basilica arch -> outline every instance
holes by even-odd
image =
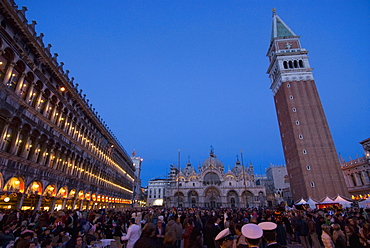
[[[227,206],[233,208],[239,206],[240,202],[239,196],[238,195],[236,191],[234,190],[230,190],[227,194]]]
[[[199,197],[197,192],[193,190],[188,193],[188,202],[187,206],[192,207],[197,207],[199,204]]]
[[[205,207],[214,208],[223,206],[222,205],[221,194],[218,188],[214,187],[209,187],[204,191],[205,201],[204,200]]]
[[[241,199],[243,200],[241,200],[243,207],[249,207],[254,206],[254,196],[252,192],[248,191],[244,191],[242,194]]]
[[[184,206],[185,198],[184,194],[181,192],[176,192],[174,195],[174,199],[173,203],[174,201],[178,207],[182,207]]]

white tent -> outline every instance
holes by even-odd
[[[340,204],[344,207],[346,208],[351,207],[351,204],[352,202],[342,197],[343,196],[338,195],[333,201]]]
[[[294,204],[297,205],[302,205],[306,204],[306,201],[302,198],[296,203]]]
[[[370,208],[370,198],[369,198],[365,199],[365,200],[358,203],[360,208]]]
[[[327,196],[326,195],[325,199],[324,199],[317,204],[329,204],[338,203],[332,200],[332,199]]]
[[[310,196],[306,203],[307,204],[309,205],[311,209],[316,209],[316,205],[318,202],[313,200]]]

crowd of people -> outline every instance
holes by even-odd
[[[150,208],[138,208],[106,210],[79,210],[57,211],[5,210],[0,212],[0,248],[76,248],[99,247],[99,241],[106,239],[113,240],[118,248],[231,248],[258,247],[262,248],[285,247],[289,244],[300,244],[305,248],[353,248],[370,247],[370,210],[357,208],[316,210],[308,209],[303,210],[279,208],[270,209],[230,208],[214,209],[192,208],[169,208],[154,207]]]

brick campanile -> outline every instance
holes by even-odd
[[[339,194],[348,197],[349,195],[329,128],[315,84],[312,72],[307,55],[308,51],[301,46],[299,37],[289,28],[277,14],[273,12],[273,22],[270,45],[267,55],[270,62],[268,72],[271,82],[271,89],[273,93],[277,116],[287,169],[291,187],[291,192],[294,200],[311,197],[316,200],[321,200],[327,195],[332,198]]]

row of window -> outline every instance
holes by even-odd
[[[302,60],[291,60],[287,61],[283,61],[283,65],[284,69],[302,68],[304,68],[304,64]]]
[[[56,126],[79,144],[86,148],[105,163],[117,168],[123,172],[123,174],[127,174],[111,157],[106,155],[111,153],[113,148],[102,136],[102,135],[96,128],[89,130],[88,126],[92,126],[92,122],[86,122],[91,125],[86,125],[77,121],[82,119],[76,117],[59,100],[57,95],[52,93],[50,89],[44,87],[44,85],[40,80],[34,83],[35,78],[32,72],[24,73],[25,69],[25,64],[21,61],[19,61],[13,65],[12,60],[14,56],[13,52],[8,48],[6,48],[0,58],[0,78],[6,86],[20,96],[20,99],[32,107],[50,121],[50,126]]]
[[[54,141],[50,139],[45,135],[40,136],[38,130],[32,130],[30,126],[26,124],[21,128],[16,124],[21,122],[16,117],[9,125],[6,124],[4,120],[0,119],[0,132],[4,134],[3,139],[0,140],[0,149],[4,151],[52,169],[87,181],[93,184],[102,186],[108,188],[112,188],[117,187],[122,188],[121,184],[126,186],[126,191],[129,191],[130,183],[127,179],[121,177],[117,178],[115,172],[100,169],[105,165],[97,161],[87,161],[80,156],[62,146],[58,143],[51,145]]]

